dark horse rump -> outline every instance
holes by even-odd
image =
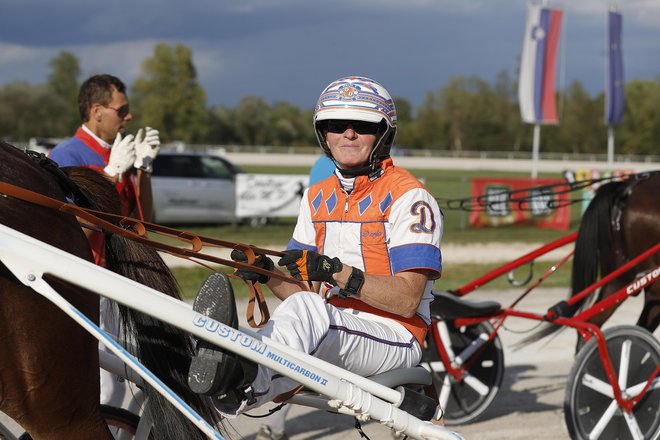
[[[610,182],[600,187],[582,218],[575,247],[572,278],[572,296],[586,288],[660,242],[660,172],[637,174],[623,181]],[[644,307],[637,323],[651,332],[660,324],[660,284],[656,283],[644,288],[645,300]],[[660,255],[656,254],[621,276],[602,287],[599,292],[597,299],[602,299],[621,289],[639,275],[654,269],[660,264]],[[592,322],[600,326],[614,313],[616,306],[593,318]],[[581,304],[583,308],[595,301],[587,302]]]
[[[575,246],[573,259],[571,296],[575,295],[660,242],[660,171],[633,175],[622,181],[613,181],[599,187],[582,217]],[[595,294],[563,312],[563,316],[571,316],[621,289],[639,275],[654,269],[660,265],[660,255],[656,254],[605,285]],[[655,282],[644,289],[644,307],[637,323],[652,332],[660,325],[660,283]],[[538,340],[564,327],[548,324],[538,331],[520,341],[517,345],[524,345]],[[593,317],[590,322],[600,326],[613,314],[618,304]]]
[[[22,425],[34,438],[67,439],[112,438],[99,413],[99,370],[97,341],[52,304],[15,279],[5,266],[0,263],[0,409]],[[120,322],[130,339],[128,348],[152,371],[213,425],[219,422],[210,400],[190,392],[185,381],[192,353],[191,338],[174,327],[125,307],[120,307]],[[92,262],[88,242],[77,221],[73,216],[0,194],[0,223]],[[106,239],[108,269],[174,297],[179,297],[176,282],[154,249],[111,234]],[[60,200],[65,200],[65,192],[53,174],[46,171],[22,152],[6,143],[0,143],[0,180]],[[203,434],[155,391],[146,388],[151,414],[155,421],[155,438],[206,438]],[[119,213],[119,201],[116,190],[100,173],[89,169],[73,167],[63,170],[87,197],[93,209],[114,213]],[[47,274],[45,279],[70,302],[93,321],[98,322],[98,296]]]

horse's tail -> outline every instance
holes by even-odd
[[[204,418],[215,426],[221,421],[209,397],[194,394],[187,385],[187,374],[193,353],[192,340],[190,336],[171,325],[158,320],[150,316],[120,305],[119,309],[122,320],[122,335],[126,337],[128,346],[145,365],[151,371],[201,414]],[[154,249],[113,234],[109,243],[111,251],[108,259],[114,271],[126,277],[180,300],[177,284],[166,265]],[[159,393],[149,387],[146,393],[149,400],[148,406],[154,421],[155,439],[201,439],[206,438],[187,418],[183,424],[181,414]]]
[[[209,397],[199,395],[192,392],[187,385],[187,373],[193,353],[192,339],[188,334],[173,326],[119,304],[121,334],[127,339],[128,348],[150,370],[184,400],[199,412],[201,416],[214,426],[219,426],[220,418]],[[117,235],[113,234],[106,237],[106,257],[108,269],[175,298],[180,299],[178,286],[170,271],[156,251],[152,248]],[[202,439],[207,438],[191,422],[186,419],[162,396],[151,387],[146,387],[145,392],[149,401],[148,409],[154,421],[154,438],[163,439]],[[65,169],[70,179],[86,194],[92,209],[115,213],[119,211],[119,199],[115,190],[98,172],[81,168]]]
[[[613,258],[614,252],[611,218],[613,208],[621,193],[624,182],[609,182],[598,189],[582,218],[575,246],[572,275],[571,296],[574,296],[596,282],[600,273],[601,277],[609,272],[610,262]],[[595,295],[590,295],[587,300],[579,301],[574,309],[573,313],[584,309],[594,302]]]
[[[577,294],[597,281],[600,267],[602,273],[602,266],[603,260],[609,261],[614,251],[612,242],[611,215],[612,209],[621,191],[622,182],[609,182],[599,188],[582,216],[575,245],[572,270],[571,297]],[[538,330],[514,345],[518,347],[535,342],[550,335],[564,327],[551,324],[545,324]],[[569,317],[586,308],[594,302],[596,295],[590,295],[585,299],[565,308],[562,312],[562,316]]]

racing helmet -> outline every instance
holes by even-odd
[[[327,86],[323,91],[316,104],[313,117],[315,130],[318,141],[325,154],[332,158],[329,148],[325,139],[325,121],[332,120],[356,120],[382,124],[382,129],[379,129],[379,137],[375,143],[370,156],[370,166],[374,166],[385,158],[389,156],[396,132],[397,120],[395,105],[388,91],[380,84],[370,78],[355,76],[349,76],[338,79]]]

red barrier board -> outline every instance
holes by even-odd
[[[569,193],[556,193],[555,188],[548,186],[565,183],[562,179],[538,178],[474,178],[472,182],[472,192],[473,202],[469,220],[469,224],[474,227],[501,226],[515,224],[533,225],[538,227],[562,230],[568,230],[570,219]]]

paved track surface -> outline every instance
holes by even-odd
[[[523,332],[532,328],[537,322],[511,318],[506,323],[507,330],[501,330],[500,335],[504,348],[506,369],[502,388],[492,404],[480,421],[468,425],[452,427],[467,439],[490,440],[560,440],[569,438],[565,425],[563,412],[564,390],[573,359],[573,353],[577,336],[575,331],[568,329],[559,333],[554,339],[540,342],[516,351],[511,346],[527,334]],[[353,426],[353,418],[294,406],[287,416],[287,432],[292,440],[312,439],[317,440],[359,440],[360,436]],[[538,289],[518,305],[519,310],[543,313],[550,305],[565,298],[567,291],[563,289]],[[608,322],[606,327],[618,324],[632,324],[636,321],[642,306],[642,298],[631,298],[622,305]],[[242,416],[232,423],[235,431],[230,431],[232,438],[254,439],[261,421]],[[467,298],[495,300],[508,307],[520,294],[519,290],[474,292]],[[372,440],[393,438],[388,429],[373,421],[364,425],[364,431]],[[255,414],[266,413],[260,410],[253,410]],[[655,333],[656,337],[660,337],[660,330]]]
[[[571,330],[563,331],[553,339],[514,351],[512,345],[523,337],[525,331],[533,327],[535,322],[518,319],[509,319],[505,329],[500,332],[505,351],[505,377],[502,389],[480,421],[469,425],[453,427],[467,439],[492,440],[540,439],[555,440],[568,439],[563,413],[564,389],[572,363],[576,334]],[[287,431],[291,439],[337,440],[360,439],[352,418],[300,407],[293,407],[287,417]],[[549,306],[565,297],[566,289],[540,289],[534,292],[519,305],[518,310],[542,312]],[[242,416],[232,422],[232,428],[227,433],[227,438],[253,440],[262,421]],[[642,306],[642,297],[628,299],[609,321],[607,326],[634,323]],[[507,306],[520,294],[520,290],[475,292],[467,298],[496,300]],[[372,440],[393,438],[388,429],[374,422],[364,424],[364,431]],[[266,412],[266,406],[252,412],[262,414]],[[272,300],[271,309],[277,305],[277,300]],[[660,337],[660,331],[655,332],[656,337]],[[239,308],[245,311],[243,302]]]

